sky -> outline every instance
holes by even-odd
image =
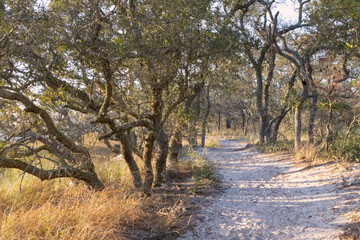
[[[293,3],[296,1],[292,0],[279,0],[281,1],[277,1],[275,7],[275,11],[279,11],[279,16],[282,20],[287,22],[288,21],[292,23],[294,23],[296,22],[298,17],[296,9],[297,5],[297,4]]]

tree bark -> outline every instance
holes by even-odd
[[[217,128],[219,133],[221,129],[221,112],[219,112],[218,115],[218,127]]]
[[[313,144],[314,142],[314,126],[317,107],[317,93],[316,91],[312,91],[312,95],[311,106],[309,114],[309,118],[308,135],[308,142],[309,144]]]
[[[42,181],[54,179],[59,178],[72,178],[80,180],[84,182],[92,189],[97,190],[101,190],[105,188],[104,184],[100,181],[95,172],[91,170],[85,171],[81,169],[69,167],[50,170],[45,170],[34,166],[28,163],[23,162],[19,160],[0,157],[0,168],[13,168],[21,170],[27,173],[37,177]]]
[[[205,112],[203,117],[202,126],[201,144],[201,147],[204,147],[205,145],[206,127],[207,123],[207,119],[210,113],[211,106],[210,97],[210,87],[211,86],[207,85],[205,96],[206,103],[206,107]]]
[[[189,132],[189,144],[192,145],[197,145],[197,121],[199,117],[200,113],[200,94],[197,94],[196,98],[195,107],[194,105],[195,111],[195,115],[194,122],[192,123],[190,123]]]
[[[295,70],[292,74],[290,78],[286,95],[284,101],[285,99],[285,103],[282,108],[280,114],[274,119],[276,119],[274,127],[271,138],[270,137],[270,142],[274,144],[277,141],[279,130],[280,125],[282,121],[291,108],[288,108],[288,102],[287,102],[290,96],[291,90],[293,88],[296,78],[297,74],[297,70]]]
[[[170,140],[169,151],[168,160],[167,160],[171,165],[179,163],[178,162],[178,157],[180,152],[182,136],[180,127],[177,127],[175,131]]]
[[[328,99],[329,105],[329,115],[327,120],[326,129],[326,133],[324,141],[324,145],[327,152],[329,149],[330,143],[332,139],[332,138],[331,121],[333,113],[332,103],[330,99]]]
[[[182,143],[182,136],[183,138],[182,132],[187,130],[187,126],[186,123],[178,121],[177,125],[172,138],[171,137],[170,144],[169,155],[168,160],[172,162],[176,162],[178,161],[178,157]],[[184,113],[185,117],[189,115],[190,108],[195,98],[201,91],[204,85],[203,86],[203,83],[196,85],[193,90],[194,94],[190,95],[186,101],[185,102]]]
[[[151,189],[153,183],[154,177],[152,166],[152,156],[155,140],[155,134],[152,132],[150,132],[147,136],[145,140],[144,153],[143,157],[145,170],[145,177],[143,187],[146,193],[149,194],[149,190]]]
[[[311,93],[312,97],[311,98],[311,105],[309,115],[308,135],[308,143],[313,145],[314,141],[314,126],[315,118],[317,107],[317,100],[318,96],[317,92],[316,87],[313,80],[312,75],[313,70],[311,64],[310,55],[305,56],[305,66],[309,81],[309,86]]]
[[[276,122],[275,120],[274,128],[272,132],[271,139],[270,137],[270,141],[272,144],[276,143],[278,137],[279,129],[281,123],[290,109],[287,109],[287,110],[283,108],[280,115],[278,116]]]
[[[119,138],[121,152],[130,170],[132,177],[134,186],[137,188],[141,188],[142,186],[142,181],[138,166],[134,159],[132,155],[132,152],[128,137],[127,136],[124,132],[120,132],[115,135]]]
[[[169,143],[168,138],[166,134],[162,129],[157,139],[158,142],[160,147],[160,155],[156,162],[156,173],[154,186],[157,187],[161,186],[164,182],[165,173],[166,169],[166,160],[168,155],[168,151]]]
[[[302,112],[304,101],[305,100],[301,100],[299,104],[295,107],[295,121],[294,125],[295,129],[294,128],[295,138],[294,137],[295,150],[297,151],[300,149],[301,145],[301,131],[302,125],[301,120]]]

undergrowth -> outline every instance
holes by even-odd
[[[212,161],[207,158],[204,152],[200,154],[190,149],[188,152],[187,157],[184,161],[185,165],[186,165],[190,168],[192,172],[192,176],[194,183],[191,192],[194,194],[203,194],[211,188],[217,185],[222,181],[216,172],[216,164]]]
[[[221,145],[219,141],[212,139],[210,139],[209,142],[208,141],[205,145],[205,148],[217,148],[221,147]]]
[[[352,134],[345,139],[345,137],[341,135],[336,135],[333,140],[328,152],[327,153],[327,157],[332,158],[339,160],[342,160],[354,162],[360,162],[360,136],[358,135]]]
[[[66,179],[46,181],[42,182],[38,179],[30,175],[21,175],[20,171],[13,169],[1,170],[5,177],[0,177],[0,239],[25,239],[29,240],[46,239],[52,240],[85,239],[139,239],[133,235],[139,234],[143,236],[152,236],[162,239],[172,234],[176,235],[176,231],[184,226],[184,222],[187,201],[185,196],[179,193],[177,198],[171,199],[164,193],[146,197],[131,188],[131,176],[123,161],[114,159],[108,160],[99,157],[94,161],[100,178],[106,186],[105,190],[98,192],[91,191],[80,182],[73,180]]]
[[[294,147],[294,143],[293,142],[283,141],[278,141],[275,143],[265,143],[261,145],[257,144],[257,148],[260,152],[267,153],[273,153],[284,152],[288,152],[292,151]]]

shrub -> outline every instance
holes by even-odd
[[[268,143],[268,142],[261,145],[258,145],[257,148],[260,151],[266,153],[287,152],[292,151],[294,147],[294,143],[291,141],[292,142],[284,141],[278,141],[274,144],[272,143]]]
[[[328,157],[349,161],[353,161],[360,162],[360,136],[352,134],[347,137],[346,142],[344,136],[340,134],[339,134],[334,137],[333,143],[332,141],[331,145],[329,149],[328,156]]]
[[[205,144],[205,147],[208,148],[217,148],[221,147],[221,145],[219,141],[211,139],[210,141]]]
[[[191,168],[192,173],[192,177],[194,181],[194,186],[192,192],[197,194],[202,193],[208,188],[212,186],[216,185],[220,183],[220,178],[216,172],[216,164],[208,159],[203,152],[202,154],[195,153],[192,149],[188,153],[188,158],[185,160],[185,164]]]

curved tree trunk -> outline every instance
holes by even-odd
[[[288,109],[283,108],[280,115],[276,118],[276,119],[270,140],[271,143],[276,143],[278,137],[279,129],[280,126],[287,113],[290,111],[290,108]]]
[[[121,152],[130,170],[132,177],[134,186],[137,188],[141,188],[142,186],[142,181],[138,166],[134,159],[132,155],[132,152],[128,137],[127,136],[124,132],[121,132],[115,135],[119,138],[119,139],[121,147],[120,146]]]
[[[97,190],[101,190],[105,188],[104,184],[100,180],[94,170],[84,170],[76,168],[68,167],[56,169],[49,170],[45,170],[19,160],[0,157],[0,168],[13,168],[21,170],[27,173],[37,177],[42,181],[55,179],[58,178],[73,178],[84,182],[92,189]]]

